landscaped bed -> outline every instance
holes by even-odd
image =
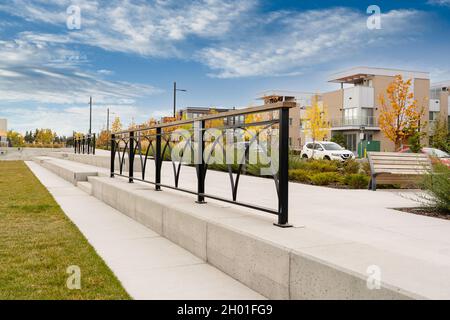
[[[114,275],[76,227],[66,216],[47,190],[37,179],[22,161],[0,161],[0,299],[130,299],[128,295]],[[67,280],[72,274],[67,273],[69,266],[79,266],[81,273],[81,289],[68,289]],[[73,273],[73,268],[68,270]]]

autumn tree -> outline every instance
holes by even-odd
[[[387,102],[383,94],[379,98],[381,109],[379,119],[379,125],[385,136],[395,144],[395,150],[400,150],[404,142],[420,130],[425,124],[421,124],[420,120],[424,113],[424,107],[419,108],[417,104],[417,100],[414,99],[414,93],[410,91],[412,80],[410,79],[404,81],[401,75],[397,75],[392,83],[390,83],[386,91],[387,97]]]
[[[325,139],[329,133],[330,129],[330,123],[328,118],[328,114],[326,106],[320,106],[317,95],[313,97],[311,105],[307,107],[305,112],[305,116],[302,120],[305,124],[305,129],[313,141],[321,141]]]
[[[7,138],[10,143],[12,147],[20,147],[24,146],[25,140],[24,142],[24,137],[19,133],[15,131],[11,130],[7,132]]]
[[[110,138],[109,132],[106,130],[101,130],[96,140],[96,146],[101,148],[105,148],[108,146]]]
[[[111,130],[114,134],[115,133],[122,131],[122,124],[119,117],[117,116],[116,116],[111,126]]]

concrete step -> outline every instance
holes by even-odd
[[[78,181],[77,183],[77,187],[78,187],[85,192],[90,195],[92,195],[92,184],[88,182],[82,181]]]

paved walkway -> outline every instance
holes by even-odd
[[[265,299],[262,296],[173,243],[86,193],[54,174],[33,162],[25,162],[28,166],[50,192],[66,214],[76,225],[115,274],[129,294],[136,299]]]

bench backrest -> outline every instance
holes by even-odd
[[[368,157],[372,173],[373,174],[385,173],[403,175],[420,175],[428,173],[432,168],[430,159],[427,154],[419,153],[408,153],[386,152],[369,152]]]

